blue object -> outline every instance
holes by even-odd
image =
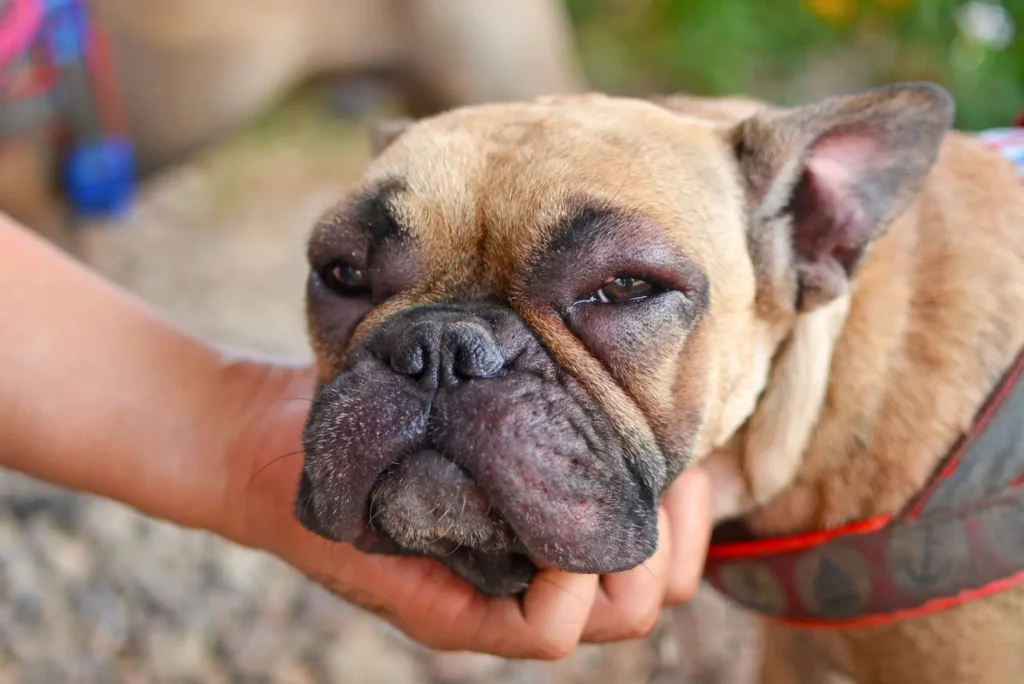
[[[46,37],[52,58],[58,67],[83,59],[85,52],[84,42],[90,26],[83,6],[73,0],[45,0],[47,31]]]
[[[108,137],[75,147],[68,155],[64,163],[64,181],[68,196],[77,211],[84,215],[121,216],[126,212],[135,193],[135,161],[133,147],[127,137]]]
[[[87,52],[89,41],[97,39],[90,25],[87,9],[82,0],[43,0],[46,12],[43,37],[49,49],[50,56],[60,75],[57,95],[64,100],[62,108],[71,130],[69,149],[63,161],[64,184],[68,199],[77,214],[87,216],[121,216],[127,211],[134,196],[136,175],[134,149],[129,138],[104,130],[91,81],[96,75],[90,68]]]

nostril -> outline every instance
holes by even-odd
[[[393,370],[398,373],[415,377],[421,376],[425,369],[426,354],[423,343],[418,340],[410,340],[403,344],[399,345],[398,349],[391,355],[390,364]]]
[[[485,378],[498,376],[504,365],[504,361],[495,344],[479,337],[469,337],[461,344],[453,344],[452,369],[456,375],[468,378]]]

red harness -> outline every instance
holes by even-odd
[[[1024,467],[1024,355],[1023,351],[980,410],[969,433],[961,437],[924,490],[900,514],[879,516],[826,531],[764,540],[736,540],[746,532],[733,522],[718,527],[707,559],[705,578],[720,591],[743,606],[792,625],[807,627],[869,627],[953,607],[1024,583]]]

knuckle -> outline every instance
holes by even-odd
[[[699,589],[701,583],[699,578],[688,578],[671,583],[666,593],[665,602],[668,605],[679,605],[690,601]]]
[[[407,637],[421,646],[436,652],[444,653],[469,649],[479,649],[481,645],[476,642],[466,639],[464,635],[454,633],[441,626],[424,624],[421,620],[404,621],[392,623]]]
[[[622,627],[628,638],[638,638],[646,636],[652,631],[657,623],[661,613],[660,605],[653,604],[651,605],[637,605],[623,618]]]
[[[634,638],[646,637],[652,632],[658,623],[660,615],[660,611],[653,611],[652,613],[645,617],[645,619],[637,623],[636,624],[633,633]]]
[[[551,661],[561,660],[567,657],[575,650],[576,642],[573,640],[562,638],[544,640],[538,644],[535,650],[536,658],[540,660]]]

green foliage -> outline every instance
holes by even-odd
[[[991,5],[1001,5],[1012,21],[1011,42],[988,39],[965,30],[957,15],[970,3],[966,0],[568,0],[585,66],[596,89],[635,95],[681,91],[709,95],[745,93],[782,104],[794,104],[825,95],[900,80],[930,80],[951,89],[958,102],[958,126],[970,130],[1009,124],[1024,108],[1024,0],[989,0]]]

